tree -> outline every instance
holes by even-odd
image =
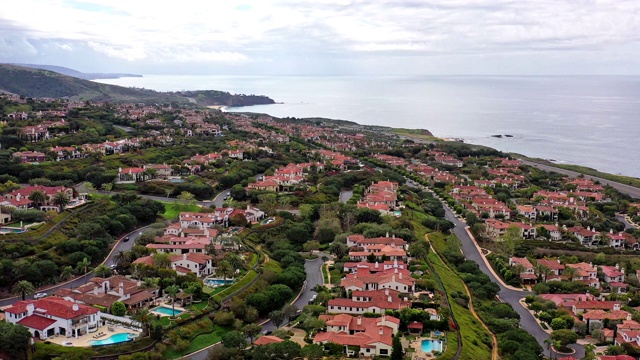
[[[144,336],[149,333],[148,332],[152,315],[148,308],[140,308],[132,315],[132,319],[139,322],[142,326],[143,331],[142,334]]]
[[[74,270],[72,266],[66,266],[62,271],[60,275],[60,280],[64,281],[68,280],[72,278],[74,274]]]
[[[557,342],[560,347],[558,350],[562,352],[568,352],[568,345],[576,343],[579,337],[578,334],[567,329],[562,329],[560,330],[556,330],[551,333],[551,339],[555,342]]]
[[[516,225],[510,225],[507,229],[505,233],[500,240],[495,242],[496,250],[501,254],[510,257],[514,254],[516,247],[520,244],[522,240],[520,230]]]
[[[235,270],[229,261],[224,260],[219,263],[218,264],[216,270],[216,275],[221,276],[223,277],[225,284],[227,278],[231,278],[235,274]]]
[[[401,342],[399,334],[399,332],[393,337],[392,343],[392,347],[391,360],[403,360],[404,354],[403,348]]]
[[[268,215],[272,215],[275,210],[277,206],[277,198],[276,194],[268,193],[264,194],[262,194],[258,195],[259,204],[259,208],[263,209]]]
[[[411,244],[409,247],[409,254],[414,258],[421,260],[426,260],[427,257],[430,249],[430,246],[428,242],[424,240],[420,240]]]
[[[229,348],[242,349],[247,346],[245,335],[243,333],[234,330],[226,333],[222,335],[222,342],[225,348]]]
[[[334,241],[330,244],[329,249],[330,253],[333,254],[339,259],[343,257],[347,254],[348,250],[348,246],[346,244],[339,242]]]
[[[244,268],[244,263],[241,257],[238,253],[232,252],[227,252],[224,256],[224,261],[227,261],[232,267],[235,270]]]
[[[83,270],[83,274],[86,276],[89,266],[90,268],[91,263],[87,257],[84,257],[81,261],[77,263],[77,269],[79,270]],[[86,283],[86,279],[85,277],[85,281]]]
[[[126,307],[124,303],[119,301],[117,301],[112,304],[111,309],[111,314],[115,315],[116,316],[122,316],[126,315],[127,309],[126,311]]]
[[[13,295],[21,296],[22,300],[26,300],[26,295],[33,294],[35,290],[35,289],[32,283],[28,281],[24,280],[18,282],[13,286],[12,291]]]
[[[303,250],[309,252],[311,256],[312,255],[314,250],[319,250],[320,246],[320,243],[317,241],[308,241],[310,242],[306,242],[303,246]]]
[[[257,335],[259,335],[263,328],[259,325],[254,323],[252,323],[245,325],[242,329],[242,334],[243,332],[244,336],[249,338],[252,344],[254,340]]]
[[[573,281],[576,275],[576,269],[572,267],[566,266],[565,267],[564,271],[563,269],[563,274],[570,282]]]
[[[177,197],[179,199],[182,204],[187,205],[191,204],[195,199],[195,196],[191,193],[186,191],[182,191]]]
[[[120,250],[114,254],[114,261],[116,264],[118,268],[122,268],[127,267],[131,262],[130,252],[124,250]]]
[[[37,208],[40,209],[41,206],[45,203],[47,198],[45,193],[43,191],[39,190],[35,190],[29,194],[28,199],[35,203]]]
[[[20,360],[24,360],[28,359],[28,351],[32,335],[26,327],[10,323],[3,320],[0,324],[0,351],[8,356],[7,358]]]
[[[94,269],[94,272],[96,276],[105,278],[109,276],[111,273],[111,269],[105,265],[103,264],[101,264]]]
[[[156,266],[160,268],[169,268],[171,264],[171,259],[169,254],[167,253],[160,252],[153,255],[153,260],[154,266]]]
[[[281,310],[273,310],[269,315],[270,318],[274,325],[278,328],[284,323],[285,317],[285,313]]]
[[[550,268],[544,265],[537,263],[536,262],[535,271],[535,272],[538,277],[538,281],[545,282],[546,282],[547,279],[553,272]]]
[[[282,310],[285,316],[285,318],[289,319],[293,316],[295,315],[298,310],[298,307],[292,304],[286,304],[283,308]]]
[[[52,201],[53,204],[59,207],[61,213],[63,211],[65,207],[69,204],[70,200],[66,193],[60,191],[53,196]]]
[[[169,295],[171,295],[172,299],[172,316],[170,317],[175,317],[175,309],[176,295],[180,292],[180,288],[176,285],[172,285],[167,287],[164,291]]]
[[[302,356],[309,360],[321,360],[324,356],[324,350],[321,344],[309,344],[302,348]]]

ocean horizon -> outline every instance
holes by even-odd
[[[103,79],[97,82],[165,91],[196,90],[219,90],[233,93],[267,95],[279,104],[227,108],[226,111],[264,113],[277,117],[319,117],[352,121],[362,124],[428,130],[438,137],[458,138],[470,143],[488,146],[502,151],[551,160],[560,163],[581,165],[616,174],[640,177],[640,159],[635,158],[637,138],[640,133],[636,118],[640,111],[640,76],[353,76],[217,76],[145,75],[140,78]],[[492,135],[504,135],[498,139]]]

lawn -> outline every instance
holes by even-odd
[[[179,214],[181,212],[196,212],[200,210],[199,206],[195,204],[183,204],[176,202],[162,202],[165,206],[165,212],[161,216],[166,219],[169,220],[175,219]]]
[[[327,269],[327,265],[326,263],[322,265],[321,270],[322,268],[323,280],[326,285],[327,284],[329,283],[329,277]]]
[[[169,348],[164,354],[164,359],[175,359],[187,354],[200,350],[206,347],[221,341],[222,335],[229,330],[216,325],[211,333],[202,334],[197,336],[190,342],[190,346],[184,352],[180,353],[176,352]]]
[[[462,338],[462,348],[461,359],[480,360],[491,359],[491,351],[487,343],[491,343],[491,339],[490,335],[478,320],[472,314],[469,310],[459,304],[449,295],[451,306],[452,311],[459,325]],[[465,294],[466,292],[463,282],[457,275],[444,264],[437,254],[432,252],[428,254],[428,259],[437,273],[440,277],[445,287],[448,294],[455,292]],[[451,339],[448,346],[453,346],[452,342],[456,339]],[[448,349],[446,353],[450,353]]]
[[[220,302],[224,297],[229,295],[240,289],[247,284],[253,280],[253,279],[259,275],[253,270],[250,270],[243,278],[237,281],[230,286],[212,296],[216,301]],[[208,287],[204,287],[203,291],[207,292],[209,289],[213,289],[209,292],[213,292],[216,289]]]

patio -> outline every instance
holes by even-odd
[[[76,338],[74,337],[67,337],[63,335],[57,335],[49,338],[46,340],[59,345],[79,347],[90,347],[91,345],[90,341],[95,340],[103,340],[115,334],[122,333],[130,333],[141,334],[140,330],[133,328],[128,328],[121,325],[105,325],[98,327],[97,331],[82,335]],[[99,337],[94,337],[102,333],[106,335]]]

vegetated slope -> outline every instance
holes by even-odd
[[[124,87],[94,82],[73,77],[46,70],[29,68],[6,64],[0,64],[0,90],[28,97],[51,98],[69,98],[73,100],[80,100],[120,102],[166,103],[168,102],[187,103],[189,98],[195,99],[198,105],[208,106],[212,105],[243,106],[261,104],[274,104],[273,100],[265,96],[251,95],[233,95],[227,92],[211,90],[204,90],[181,92],[161,92],[145,89]]]
[[[108,101],[168,102],[174,101],[181,102],[187,102],[185,98],[172,93],[163,93],[150,90],[123,87],[93,82],[60,74],[52,71],[28,68],[2,64],[0,68],[0,89],[9,92],[29,97],[71,98],[75,100]]]
[[[264,105],[262,104],[274,104],[275,102],[267,96],[257,95],[233,95],[226,92],[214,90],[198,90],[194,91],[186,91],[180,92],[183,96],[195,99],[198,104],[206,106],[218,105],[233,106]]]
[[[72,69],[60,66],[52,65],[24,64],[11,64],[17,66],[38,69],[46,70],[51,71],[65,75],[87,80],[100,79],[111,79],[123,77],[142,77],[142,75],[131,74],[117,73],[85,73]]]

